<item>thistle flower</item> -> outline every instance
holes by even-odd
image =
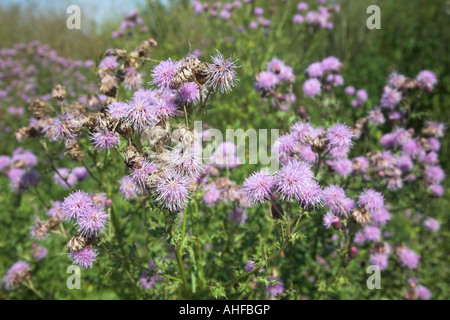
[[[286,199],[287,201],[291,201],[294,199],[301,202],[302,189],[308,185],[313,178],[313,174],[311,170],[311,166],[303,161],[292,161],[287,164],[280,169],[275,176],[275,187],[277,191],[281,194],[282,199]]]
[[[427,70],[423,70],[417,75],[416,79],[419,83],[421,85],[425,88],[431,90],[432,90],[437,82],[437,78],[435,74],[431,71]]]
[[[24,261],[19,261],[15,263],[14,263],[8,271],[7,271],[4,282],[5,282],[7,288],[16,288],[25,280],[29,280],[31,276],[31,268],[30,268],[28,263]]]
[[[292,22],[296,24],[302,24],[304,21],[304,17],[300,14],[295,14],[293,17]]]
[[[9,156],[5,156],[4,155],[0,156],[0,172],[2,172],[10,166],[11,160]]]
[[[341,212],[341,207],[344,200],[346,196],[345,197],[345,192],[340,186],[336,185],[330,185],[323,190],[323,194],[324,204],[329,207],[330,207],[331,212],[336,213]]]
[[[180,90],[183,101],[187,103],[197,103],[200,99],[200,94],[201,96],[200,90],[198,86],[195,82],[186,82],[181,85],[179,89]]]
[[[124,197],[125,200],[131,200],[136,198],[139,192],[139,189],[129,176],[125,176],[119,180],[119,184],[120,184],[119,190],[120,194]]]
[[[415,288],[417,294],[419,298],[419,299],[424,300],[430,300],[431,298],[431,293],[429,289],[422,285],[420,285]]]
[[[107,218],[109,216],[105,213],[104,209],[98,206],[92,205],[87,208],[83,213],[79,215],[77,219],[77,223],[81,232],[82,236],[92,237],[104,232],[106,223],[107,223]]]
[[[429,186],[429,188],[435,196],[440,197],[444,194],[444,189],[441,185],[437,184],[433,184]]]
[[[258,73],[257,73],[256,77],[255,88],[256,91],[270,91],[271,89],[275,89],[279,84],[279,80],[275,73],[274,73],[270,71],[263,71]]]
[[[381,232],[379,228],[375,226],[366,226],[364,229],[364,236],[366,240],[371,241],[376,241],[380,238],[381,234]]]
[[[437,184],[441,183],[444,179],[445,178],[445,174],[443,170],[440,166],[436,165],[432,166],[428,166],[425,170],[424,175],[427,181],[429,181],[431,183]]]
[[[401,92],[389,87],[385,87],[381,99],[380,103],[382,107],[392,110],[393,109],[399,104],[402,99],[402,94]]]
[[[162,61],[157,65],[153,68],[152,75],[152,79],[153,77],[152,83],[156,85],[160,88],[169,88],[172,86],[172,82],[177,71],[180,66],[180,63],[169,58],[168,60]]]
[[[405,267],[412,269],[416,269],[418,265],[420,258],[413,250],[406,248],[405,248],[399,253],[400,260]]]
[[[255,261],[251,260],[248,260],[246,263],[245,268],[244,266],[244,271],[248,273],[248,272],[252,272],[254,270],[255,266]]]
[[[245,192],[248,197],[254,204],[258,202],[264,203],[265,201],[270,199],[272,195],[272,190],[275,184],[274,177],[268,173],[263,171],[253,172],[243,183],[243,188]]]
[[[386,225],[387,222],[391,220],[391,217],[389,213],[385,208],[380,208],[382,209],[377,210],[372,213],[372,220],[376,225],[381,226]]]
[[[142,131],[147,127],[152,125],[157,122],[156,116],[154,115],[152,105],[153,105],[153,101],[149,99],[148,94],[142,91],[137,91],[127,106],[126,111],[125,119],[133,125],[137,130]]]
[[[155,189],[155,192],[158,200],[162,206],[172,211],[182,210],[186,206],[188,201],[189,187],[189,181],[186,177],[179,173],[173,170],[169,170],[163,172],[162,176],[158,178]]]
[[[319,62],[315,62],[308,66],[308,67],[306,70],[306,72],[309,77],[318,78],[322,77],[324,73],[322,66],[323,65]]]
[[[324,71],[325,72],[337,72],[342,68],[342,64],[339,60],[338,58],[331,56],[326,58],[320,63],[322,64],[322,68]]]
[[[343,159],[331,160],[327,161],[327,163],[337,174],[341,176],[346,177],[352,173],[353,168],[351,160],[344,158]]]
[[[291,131],[292,133],[298,141],[303,143],[307,141],[310,138],[312,138],[313,131],[314,129],[309,122],[306,122],[300,121],[291,126]]]
[[[376,109],[370,111],[369,114],[368,119],[371,124],[375,125],[384,124],[385,122],[385,118],[380,108],[376,108]]]
[[[369,167],[369,161],[364,156],[360,156],[360,157],[353,158],[352,163],[353,170],[358,173],[365,173]]]
[[[205,187],[206,191],[202,198],[206,205],[209,206],[213,206],[219,201],[220,197],[220,190],[214,186],[213,185],[209,185],[211,186]]]
[[[175,149],[175,150],[171,152],[171,157],[169,165],[174,169],[179,172],[193,180],[197,180],[203,171],[201,163],[201,155],[197,152],[193,150],[184,150],[184,152],[180,152],[180,151]]]
[[[306,97],[307,96],[315,96],[321,93],[321,85],[320,81],[314,78],[313,78],[305,81],[303,87],[303,91]]]
[[[159,171],[157,166],[153,163],[147,160],[142,160],[134,166],[132,171],[131,174],[131,179],[134,184],[141,190],[145,190],[147,186],[149,178],[156,172]]]
[[[270,283],[267,287],[267,291],[268,291],[270,296],[273,297],[274,297],[283,293],[284,291],[284,284],[281,278],[273,276],[272,276],[268,278],[268,280],[271,284]]]
[[[67,197],[64,200],[61,205],[61,208],[65,218],[68,219],[77,219],[90,209],[93,205],[93,201],[89,195],[83,191],[75,191]]]
[[[423,224],[430,232],[435,232],[439,231],[440,227],[440,225],[439,221],[435,219],[430,217],[425,220]]]
[[[120,137],[118,133],[107,130],[103,130],[94,133],[91,135],[91,139],[92,143],[96,148],[105,149],[109,149],[114,147],[118,145],[120,141]]]
[[[362,193],[359,195],[358,200],[358,205],[366,209],[372,214],[376,211],[381,210],[384,206],[384,198],[382,194],[372,189],[364,189]]]
[[[127,104],[123,102],[114,101],[113,103],[109,104],[106,110],[109,114],[111,114],[114,118],[119,119],[126,116],[128,108]]]
[[[385,254],[379,253],[375,253],[370,256],[370,260],[372,265],[378,266],[381,269],[379,270],[383,270],[387,269],[388,265],[388,256]]]
[[[118,64],[118,63],[115,57],[111,56],[107,56],[101,61],[100,62],[98,67],[101,68],[106,68],[110,70],[114,70],[117,68]]]
[[[337,123],[333,126],[328,128],[326,132],[326,136],[325,140],[329,147],[330,148],[340,148],[338,149],[346,148],[350,148],[352,145],[352,140],[353,134],[350,128],[345,124]]]
[[[326,229],[328,229],[334,224],[340,221],[338,217],[336,216],[331,212],[328,212],[324,215],[323,220],[323,227],[324,225]]]
[[[87,247],[76,252],[71,251],[68,253],[69,257],[72,261],[73,264],[81,266],[83,269],[92,268],[92,263],[96,261],[97,253],[95,249],[94,250],[92,246],[87,246]]]
[[[47,255],[48,251],[47,249],[41,246],[35,246],[37,247],[33,248],[33,257],[39,260],[40,260],[44,259]]]
[[[231,91],[231,88],[235,86],[237,81],[235,69],[238,67],[236,62],[229,58],[225,60],[220,52],[216,49],[217,53],[215,56],[211,56],[213,62],[208,66],[207,85],[212,87],[214,91],[219,91],[222,93],[226,92],[227,93]]]
[[[140,73],[134,68],[128,66],[125,70],[124,84],[124,88],[130,90],[135,90],[141,87],[142,83],[142,77]]]

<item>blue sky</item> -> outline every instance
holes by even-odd
[[[69,5],[78,5],[81,10],[81,15],[86,14],[94,18],[97,22],[101,22],[105,18],[109,16],[115,16],[117,15],[122,16],[136,8],[142,7],[147,5],[146,0],[0,0],[0,6],[9,6],[14,5],[27,6],[31,6],[43,11],[50,10],[58,12],[61,11],[61,14],[66,15],[66,10]]]

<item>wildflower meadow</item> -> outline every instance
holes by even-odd
[[[35,1],[34,5],[0,4],[0,176],[0,299],[9,300],[135,299],[140,300],[333,300],[337,299],[392,300],[442,300],[450,298],[449,237],[449,185],[447,175],[450,168],[448,128],[450,109],[449,3],[443,0],[306,0],[150,1],[136,1],[134,10],[100,17],[82,1],[56,5]],[[112,1],[99,1],[98,5],[113,11]]]

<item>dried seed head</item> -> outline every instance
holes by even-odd
[[[146,56],[146,54],[150,52],[152,48],[158,47],[157,46],[157,42],[153,39],[148,39],[143,41],[142,41],[139,46],[138,52],[140,57]]]
[[[174,130],[171,137],[173,142],[178,142],[182,143],[183,147],[190,146],[194,143],[195,136],[193,131],[190,131],[185,124],[181,124],[178,129]]]
[[[165,126],[163,127],[158,125],[156,126],[152,126],[145,129],[141,135],[141,142],[142,144],[146,144],[150,147],[155,150],[159,153],[161,152],[164,146],[166,141],[168,141],[169,137],[169,132]]]
[[[75,252],[79,251],[83,249],[87,246],[89,241],[88,238],[85,237],[79,233],[77,233],[71,238],[67,244],[67,248],[68,247],[70,251]]]
[[[79,144],[77,140],[69,139],[65,141],[65,155],[69,155],[74,161],[81,162],[84,158],[84,153],[83,153]]]
[[[368,210],[367,210],[364,208],[356,208],[352,213],[352,217],[353,219],[358,225],[363,226],[367,225],[372,219],[371,215]]]
[[[59,84],[53,88],[51,93],[53,98],[55,98],[59,101],[63,101],[65,98],[67,93],[65,89],[66,88]]]
[[[125,159],[124,161],[128,168],[132,168],[138,163],[145,160],[143,156],[139,153],[133,145],[130,145],[126,147],[124,151]]]
[[[312,150],[316,153],[321,153],[326,150],[327,145],[325,137],[325,134],[322,134],[318,136],[311,142],[310,142]]]
[[[22,127],[18,129],[15,133],[15,136],[18,142],[21,142],[30,137],[36,137],[40,134],[39,133],[35,128],[30,126],[25,126],[27,127]]]
[[[38,100],[36,100],[30,104],[29,108],[32,112],[32,116],[38,120],[47,116],[48,113],[45,107],[45,102]]]

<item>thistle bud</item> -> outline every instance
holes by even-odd
[[[282,206],[278,203],[273,203],[271,209],[271,213],[273,218],[276,219],[282,219],[284,212]]]
[[[359,251],[357,247],[353,246],[351,247],[350,248],[348,254],[349,258],[353,259],[356,258],[357,255]]]

